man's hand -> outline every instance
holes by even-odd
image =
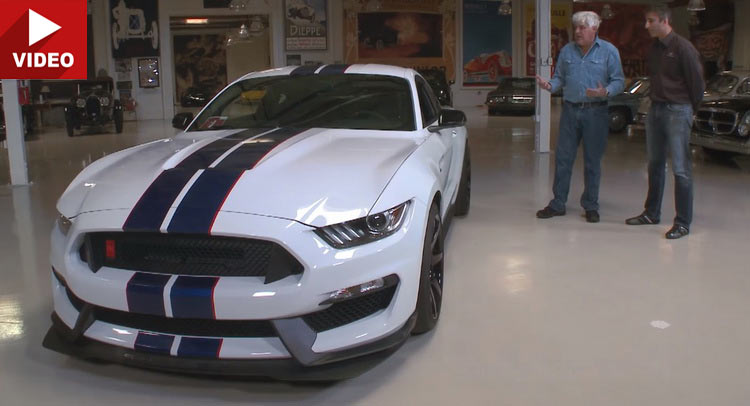
[[[536,81],[539,86],[544,89],[548,91],[550,91],[552,87],[550,83],[538,75],[536,75]]]
[[[607,95],[607,90],[606,88],[602,86],[601,82],[598,82],[598,87],[594,89],[587,88],[585,92],[587,97],[595,98],[600,97],[606,97]]]

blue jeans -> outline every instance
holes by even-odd
[[[585,210],[599,210],[598,198],[601,173],[601,160],[605,150],[609,131],[608,109],[606,105],[587,107],[576,107],[565,101],[563,107],[555,155],[555,174],[553,186],[554,197],[548,205],[553,209],[559,211],[564,210],[568,196],[573,165],[575,161],[578,145],[583,143],[584,167],[584,191],[579,202]]]
[[[692,220],[693,202],[693,189],[689,141],[692,122],[692,106],[688,104],[676,104],[653,102],[648,113],[646,125],[648,160],[648,192],[645,204],[645,211],[648,216],[656,220],[660,219],[662,201],[666,172],[666,156],[669,149],[675,182],[675,200],[676,216],[673,224],[683,226],[689,229]]]

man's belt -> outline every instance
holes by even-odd
[[[577,108],[583,108],[594,107],[605,106],[609,103],[605,100],[605,101],[584,102],[574,103],[576,102],[565,101],[565,103]]]

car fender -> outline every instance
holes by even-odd
[[[422,207],[426,207],[426,211],[422,213],[414,213],[422,217],[426,217],[434,197],[442,191],[440,186],[439,163],[440,151],[436,135],[430,135],[401,165],[384,189],[369,212],[371,214],[382,212],[406,201],[414,199],[420,202]],[[441,202],[441,214],[445,214],[445,202]]]

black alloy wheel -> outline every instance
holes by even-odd
[[[444,240],[442,222],[437,203],[434,203],[429,213],[423,248],[423,252],[420,278],[416,309],[417,315],[417,321],[411,333],[415,334],[421,334],[433,329],[439,320],[441,310],[443,289],[444,249]]]

